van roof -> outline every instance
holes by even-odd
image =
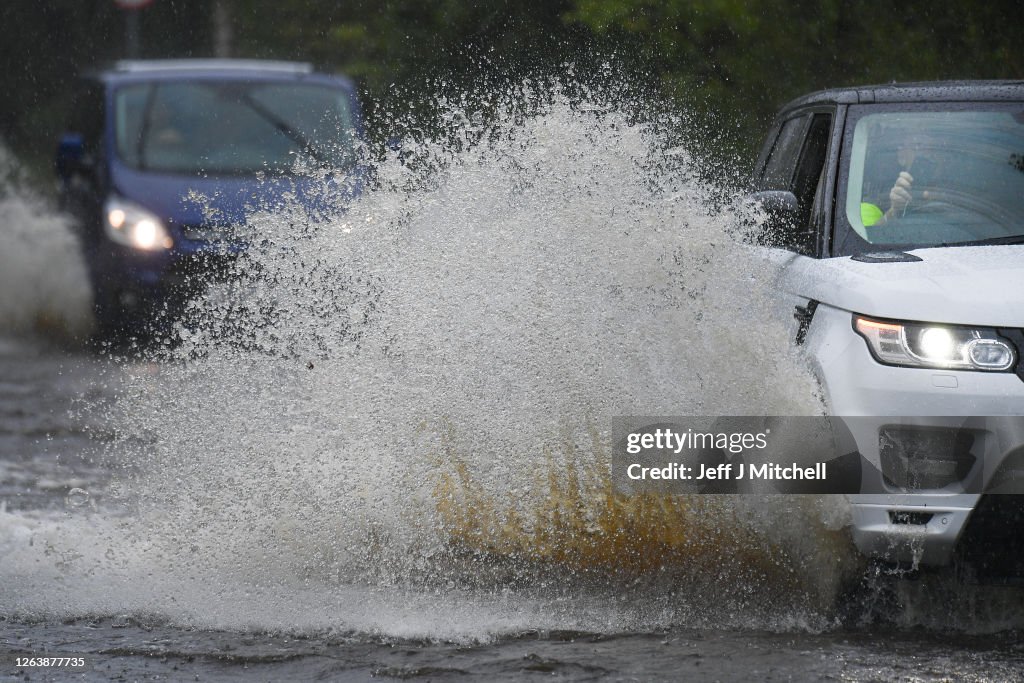
[[[253,81],[301,81],[342,87],[355,95],[355,84],[344,74],[316,71],[312,64],[305,62],[245,59],[162,59],[158,60],[129,60],[119,61],[102,68],[87,71],[82,75],[85,79],[98,81],[110,85],[164,81],[236,80]]]
[[[125,73],[162,72],[231,71],[249,71],[303,74],[313,73],[313,67],[311,63],[265,60],[227,59],[166,59],[164,60],[123,60],[115,63],[113,71]]]

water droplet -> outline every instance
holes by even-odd
[[[90,499],[90,494],[86,490],[79,488],[73,488],[68,493],[66,499],[66,504],[70,507],[77,508],[87,504]]]

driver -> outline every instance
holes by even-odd
[[[916,162],[919,167],[934,165],[925,151],[924,140],[919,136],[912,134],[898,144],[896,158],[901,170],[888,194],[889,208],[884,212],[875,204],[865,201],[861,205],[861,218],[864,226],[883,225],[890,220],[902,218],[913,199],[911,192],[915,179],[911,172]],[[920,196],[923,201],[929,199],[929,191],[924,191]]]

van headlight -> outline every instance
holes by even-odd
[[[115,242],[138,249],[149,251],[169,249],[173,243],[162,221],[152,213],[136,204],[119,198],[111,197],[104,203],[104,225],[106,234]]]
[[[853,321],[855,330],[865,339],[872,354],[878,362],[889,365],[998,372],[1011,370],[1017,363],[1017,352],[1011,343],[991,329],[911,322],[877,320],[855,315]]]

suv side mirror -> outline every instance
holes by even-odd
[[[57,174],[62,183],[67,183],[74,173],[92,170],[92,164],[86,155],[83,135],[76,133],[66,133],[60,139],[56,153],[55,164]]]
[[[747,197],[749,202],[761,208],[766,213],[766,221],[754,239],[756,243],[765,246],[787,248],[791,247],[799,231],[799,203],[793,192],[772,190],[756,192]]]
[[[768,219],[774,223],[780,222],[788,224],[794,224],[799,211],[798,201],[794,193],[787,191],[772,190],[755,192],[749,196],[749,201],[761,207],[767,215]]]

